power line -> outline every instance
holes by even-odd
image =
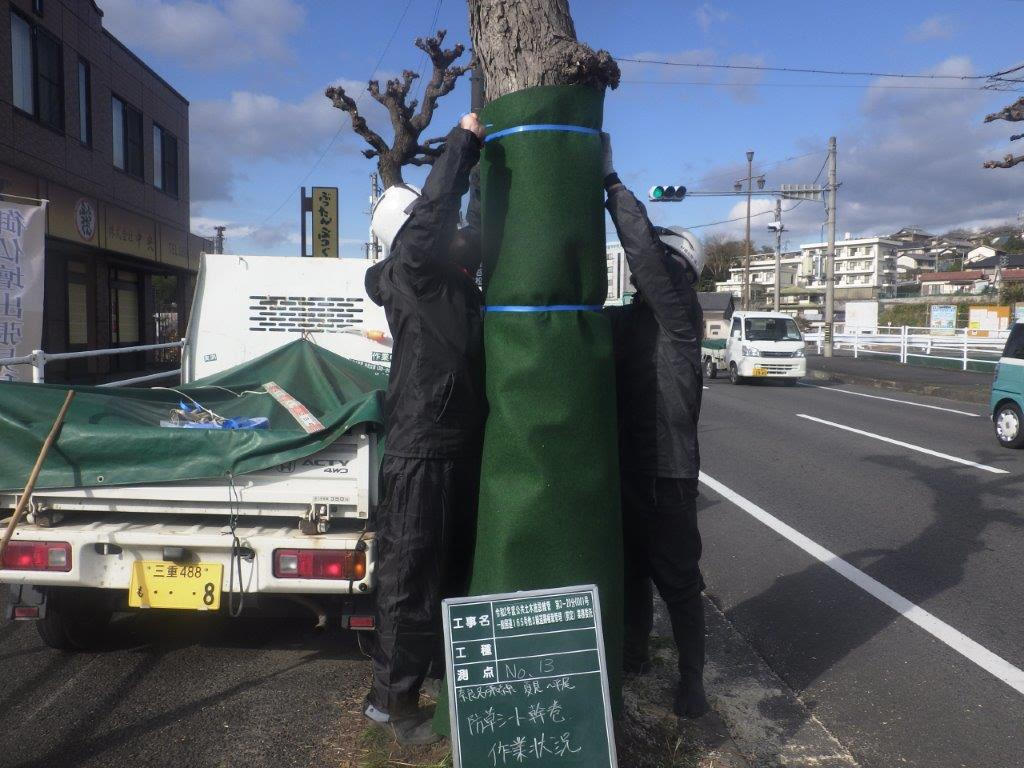
[[[847,76],[949,80],[986,80],[1010,74],[1024,69],[1024,65],[1019,66],[995,73],[982,75],[954,75],[911,73],[888,73],[868,71],[815,69],[816,68],[783,67],[760,65],[723,64],[696,62],[683,62],[625,57],[616,57],[616,60],[642,64],[691,68],[794,73]]]
[[[760,88],[764,87],[787,88],[826,88],[830,89],[849,88],[897,90],[963,91],[1024,92],[1024,89],[1004,87],[976,86],[924,86],[902,85],[886,85],[866,83],[858,84],[823,83],[741,83],[694,81],[662,80],[621,80],[620,84],[653,85],[678,85],[712,87],[729,87],[734,88],[753,87]],[[998,82],[1022,82],[1015,80],[1002,80]]]
[[[422,75],[426,62],[427,56],[425,52],[421,56],[420,64],[417,73],[417,81],[418,79],[415,95],[419,99],[419,92],[422,85],[425,94],[425,86],[422,82]],[[428,29],[428,34],[432,34],[436,29],[437,22],[440,13],[443,0],[438,0],[430,26]]]
[[[343,119],[337,130],[326,147],[299,183],[291,190],[287,196],[275,210],[260,223],[261,227],[277,215],[290,200],[295,193],[301,188],[323,160],[334,145],[338,137],[346,126]],[[408,1],[368,79],[372,79],[380,67],[412,4],[413,0]],[[365,90],[356,97],[355,103],[357,107],[363,97]]]
[[[796,160],[820,154],[823,154],[819,151],[812,151],[800,155],[788,157],[763,164],[757,166],[758,171],[756,175],[762,175],[765,170]],[[695,181],[707,181],[722,178],[730,178],[735,177],[736,172],[726,172],[724,173],[708,175],[695,179]]]

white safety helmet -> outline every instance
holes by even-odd
[[[420,189],[412,185],[404,184],[400,184],[389,187],[378,199],[371,210],[371,231],[381,243],[385,252],[389,252],[396,237],[410,216],[412,207],[421,194]]]
[[[671,227],[655,227],[655,230],[663,244],[669,249],[673,256],[682,258],[693,271],[695,281],[699,280],[705,264],[705,256],[703,247],[699,240],[689,231],[683,228],[675,226]]]

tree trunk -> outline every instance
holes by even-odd
[[[615,88],[619,80],[618,66],[607,51],[596,51],[578,42],[567,0],[469,0],[470,31],[475,55],[485,75],[486,99],[490,101],[512,92],[539,85],[587,84],[601,88],[608,86]]]

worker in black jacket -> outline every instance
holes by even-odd
[[[636,291],[633,304],[606,309],[612,322],[616,366],[625,574],[625,630],[624,661],[627,672],[642,673],[648,663],[648,640],[653,624],[652,579],[667,607],[679,656],[680,680],[673,708],[679,716],[698,717],[708,710],[703,685],[705,630],[702,597],[703,582],[699,567],[701,544],[696,511],[700,462],[697,433],[703,383],[700,357],[703,317],[694,285],[704,265],[701,245],[686,229],[654,227],[642,206],[614,173],[609,137],[603,133],[605,182],[608,209],[622,245]]]
[[[486,414],[482,336],[482,295],[474,280],[480,260],[479,240],[472,231],[458,229],[460,205],[480,153],[483,129],[475,114],[469,114],[448,135],[443,153],[437,158],[421,192],[404,185],[390,187],[375,206],[370,226],[389,252],[386,258],[366,271],[366,289],[371,300],[384,307],[394,343],[388,387],[385,398],[385,449],[381,470],[380,501],[375,515],[377,628],[373,651],[373,682],[364,713],[373,723],[390,727],[399,743],[424,744],[437,739],[418,705],[419,692],[440,642],[440,600],[465,588],[475,526],[483,426]]]

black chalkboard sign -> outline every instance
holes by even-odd
[[[444,600],[443,615],[454,768],[497,768],[501,766],[579,768],[615,768],[616,762],[599,600],[597,587],[592,585]]]

